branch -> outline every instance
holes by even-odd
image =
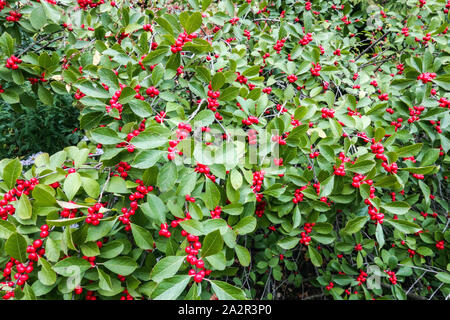
[[[359,55],[358,56],[355,60],[355,63],[358,60],[368,51],[382,40],[389,34],[393,31],[386,31],[378,40],[373,43],[368,47]]]

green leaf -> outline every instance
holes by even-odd
[[[450,284],[450,273],[446,272],[440,272],[436,274],[435,273],[435,277],[442,282],[448,284]]]
[[[215,118],[214,113],[210,110],[201,110],[194,118],[194,122],[193,122],[195,127],[205,127],[209,126],[213,123]]]
[[[382,225],[381,224],[377,224],[375,236],[378,243],[380,250],[384,245],[385,241],[383,231]]]
[[[20,234],[18,233],[12,233],[9,237],[7,241],[5,242],[4,249],[6,253],[6,254],[23,263],[26,261],[27,255],[26,251],[27,245],[26,239]]]
[[[368,217],[366,216],[360,216],[362,217],[357,217],[352,219],[348,221],[345,227],[342,231],[347,234],[353,234],[360,231],[366,223],[368,219]]]
[[[111,278],[106,272],[99,268],[98,269],[99,283],[99,287],[104,290],[108,291],[112,291],[113,289]]]
[[[334,186],[334,175],[332,175],[328,177],[328,178],[321,182],[321,188],[320,192],[321,196],[326,197],[331,194],[332,191]]]
[[[153,250],[154,248],[153,246],[154,242],[153,238],[150,232],[146,229],[138,225],[132,223],[131,226],[132,233],[137,246],[142,249],[147,250]]]
[[[200,222],[196,220],[190,219],[191,220],[182,221],[179,223],[183,229],[189,233],[193,234],[197,236],[203,235],[204,231],[203,230],[203,226]]]
[[[201,257],[205,257],[216,254],[217,253],[222,250],[223,246],[223,239],[221,235],[219,230],[215,230],[208,234],[206,236],[203,241],[203,243],[201,253]]]
[[[402,157],[409,157],[417,155],[420,151],[423,145],[422,143],[419,143],[415,144],[403,147],[395,151],[400,159],[401,156]]]
[[[94,226],[89,226],[87,233],[86,240],[87,241],[96,241],[108,235],[114,225],[116,220],[111,220],[107,221],[101,221],[100,225]]]
[[[257,223],[257,221],[255,217],[251,216],[247,216],[239,221],[233,228],[233,229],[237,234],[242,235],[250,233],[254,231],[256,227]]]
[[[226,80],[222,72],[217,72],[213,77],[211,83],[212,89],[215,91],[219,90],[225,83]]]
[[[329,223],[323,222],[317,222],[314,227],[313,230],[318,233],[323,234],[327,234],[331,233],[333,229],[333,225]]]
[[[96,256],[100,254],[100,251],[98,246],[96,242],[86,242],[80,246],[81,252],[82,252],[84,256],[91,257],[92,257]]]
[[[217,205],[218,207],[221,197],[220,193],[216,185],[210,179],[206,179],[206,191],[203,195],[203,199],[207,208],[212,211]]]
[[[235,190],[239,190],[240,186],[241,187],[243,180],[242,176],[238,170],[236,169],[232,169],[231,172],[231,177],[230,175],[231,183],[232,185]]]
[[[158,261],[151,272],[150,277],[154,282],[160,282],[165,279],[169,278],[173,276],[177,273],[186,257],[187,256],[168,256]]]
[[[368,172],[374,167],[376,163],[374,161],[368,160],[363,160],[361,161],[356,161],[353,165],[349,163],[347,163],[346,170],[360,174],[364,174]]]
[[[129,257],[125,256],[120,256],[122,257],[117,257],[107,261],[104,264],[104,266],[114,273],[119,274],[125,276],[132,274],[138,267],[136,261]]]
[[[166,219],[165,214],[167,212],[167,208],[161,199],[153,194],[148,194],[147,199],[148,197],[148,201],[140,206],[141,209],[146,216],[158,223],[165,223]]]
[[[160,150],[145,150],[140,152],[139,152],[136,156],[131,166],[138,169],[146,169],[154,166],[158,161],[161,157],[164,152]]]
[[[49,220],[46,221],[49,226],[55,226],[60,227],[65,226],[69,226],[85,220],[87,216],[84,216],[80,217],[67,219]]]
[[[41,205],[42,206],[50,206],[56,204],[55,193],[54,189],[49,186],[41,184],[37,184],[39,185],[36,185],[32,192],[32,195],[37,204]]]
[[[31,11],[30,16],[30,22],[33,27],[37,30],[39,30],[46,24],[47,20],[47,18],[44,10],[42,6],[43,5],[38,5]]]
[[[244,247],[239,245],[236,245],[235,247],[235,251],[241,265],[244,266],[249,266],[251,261],[251,258],[250,253],[247,248]]]
[[[9,162],[5,166],[3,169],[3,179],[8,189],[12,189],[16,183],[16,181],[20,176],[22,172],[22,166],[21,162],[17,159],[14,159]]]
[[[393,226],[398,230],[401,232],[406,234],[415,233],[423,229],[418,225],[414,223],[404,220],[385,219],[387,220],[384,221],[386,221]]]
[[[64,259],[55,264],[52,268],[57,274],[67,277],[80,277],[82,273],[86,271],[91,268],[91,264],[87,261],[81,258],[75,257],[71,257]]]
[[[156,286],[152,292],[151,296],[153,300],[174,300],[179,297],[186,287],[189,282],[191,277],[187,275],[178,275],[173,277],[165,279]]]
[[[225,282],[217,280],[210,280],[211,286],[212,289],[220,301],[221,300],[246,300],[245,292],[241,289],[231,285]]]
[[[151,66],[161,62],[168,52],[168,48],[166,47],[157,47],[159,48],[151,52],[142,60],[142,64],[146,66]]]
[[[74,172],[74,173],[69,174],[64,182],[63,188],[64,192],[69,200],[72,200],[80,188],[81,186],[81,177],[79,173],[78,172]]]
[[[183,25],[183,26],[188,34],[190,34],[192,33],[201,27],[202,23],[202,14],[199,12],[194,12],[189,18],[186,25]]]
[[[308,247],[308,251],[311,261],[315,266],[319,267],[322,265],[323,261],[321,254],[314,248],[310,245]]]
[[[91,137],[98,143],[106,145],[110,145],[117,144],[123,141],[119,138],[116,132],[112,129],[108,127],[101,127],[95,129],[91,131]]]
[[[16,232],[16,227],[11,222],[1,219],[0,220],[0,238],[4,239],[8,239],[10,236],[12,234]]]
[[[238,97],[239,95],[240,89],[236,87],[232,86],[229,86],[222,91],[220,95],[219,100],[224,101],[231,101]]]
[[[408,203],[401,201],[394,201],[396,202],[385,203],[387,204],[382,204],[381,207],[387,211],[393,214],[399,215],[403,215],[407,213],[409,211],[410,207]]]
[[[39,256],[38,264],[41,265],[41,269],[38,273],[38,278],[41,283],[45,285],[49,286],[55,283],[57,279],[56,273],[53,270],[50,264],[44,258],[40,257]]]
[[[109,181],[109,182],[105,189],[106,192],[117,193],[129,193],[129,189],[127,188],[126,183],[124,179],[120,177],[113,176]]]
[[[135,99],[128,102],[128,104],[133,112],[134,113],[138,116],[142,118],[150,117],[153,113],[152,109],[149,103],[145,101],[143,101],[139,99]]]
[[[286,250],[289,250],[295,247],[299,242],[299,238],[295,237],[288,237],[278,240],[277,245]]]
[[[32,207],[28,197],[26,194],[22,194],[19,201],[16,212],[20,219],[26,220],[31,218],[32,216]]]

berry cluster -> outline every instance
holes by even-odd
[[[259,122],[258,118],[254,116],[250,116],[246,119],[243,119],[242,122],[243,125],[245,125],[249,126],[253,124],[258,124]]]
[[[297,81],[298,77],[294,74],[287,76],[288,81],[291,83],[293,83]]]
[[[312,35],[311,33],[307,33],[302,39],[300,39],[298,43],[304,46],[305,46],[311,42],[312,41],[313,41]]]
[[[322,118],[334,118],[334,116],[335,110],[331,108],[330,109],[326,108],[322,108],[321,110],[322,116],[321,114]]]
[[[304,232],[301,232],[301,237],[299,241],[300,243],[305,245],[308,246],[309,246],[309,245],[311,241],[311,237],[306,234],[308,233]]]
[[[305,223],[304,227],[305,231],[307,234],[311,233],[313,228],[315,225],[315,223]]]
[[[68,218],[71,219],[76,217],[77,213],[79,213],[78,209],[76,208],[72,209],[64,208],[60,213],[60,217],[64,218]]]
[[[153,32],[153,29],[151,24],[146,24],[144,25],[143,26],[143,30],[146,31]]]
[[[397,278],[394,272],[392,271],[386,271],[385,269],[385,271],[389,276],[389,280],[392,284],[396,285],[394,284],[397,284]]]
[[[257,202],[261,202],[263,197],[263,195],[259,193],[261,190],[264,179],[264,176],[266,172],[263,170],[259,170],[261,171],[257,171],[253,172],[253,176],[252,185],[251,187],[253,191],[256,195]]]
[[[220,97],[220,92],[218,91],[214,91],[213,92],[211,82],[208,86],[208,90],[209,89],[207,93],[208,97],[207,100],[208,104],[207,108],[214,112],[215,112],[219,106],[219,103],[217,99]]]
[[[220,206],[216,206],[216,208],[214,210],[210,211],[211,217],[213,219],[219,219],[220,217],[221,211],[222,213],[222,208]]]
[[[286,41],[286,39],[280,39],[282,40],[277,40],[276,44],[273,47],[273,48],[277,53],[281,53],[280,52],[284,46]]]
[[[163,122],[165,117],[166,117],[166,112],[164,111],[160,111],[159,114],[158,113],[155,117],[155,121],[158,123],[162,123]]]
[[[75,94],[74,97],[76,100],[79,100],[85,96],[85,94],[78,89],[77,90]]]
[[[378,95],[379,100],[381,101],[385,101],[389,100],[388,94],[387,93],[383,93],[383,94]]]
[[[121,95],[122,91],[126,86],[127,85],[121,84],[119,86],[120,88],[121,89],[117,90],[109,101],[109,105],[105,105],[107,106],[105,108],[108,113],[113,109],[117,109],[119,116],[117,119],[121,119],[121,115],[123,108],[122,104],[118,103],[118,101]]]
[[[379,223],[381,224],[383,223],[384,215],[383,213],[379,212],[378,213],[378,209],[374,207],[371,203],[369,199],[365,199],[364,202],[367,206],[368,204],[368,213],[370,217],[370,219],[375,221],[375,224]]]
[[[10,22],[18,22],[20,19],[22,15],[22,14],[16,11],[10,11],[9,14],[10,15],[6,17],[6,20]]]
[[[425,107],[423,106],[413,106],[413,108],[410,107],[409,110],[409,112],[411,116],[412,117],[408,119],[408,123],[411,123],[420,120],[419,116],[421,113],[421,112],[425,110]]]
[[[427,84],[426,83],[431,81],[436,77],[436,73],[432,73],[427,72],[420,74],[417,78],[417,80],[421,80],[423,84]]]
[[[358,188],[362,185],[360,184],[367,184],[372,187],[373,181],[369,179],[368,180],[364,180],[366,179],[366,176],[360,174],[356,174],[352,179],[352,186],[356,188]]]
[[[387,162],[382,162],[382,166],[386,171],[390,173],[395,174],[397,173],[398,167],[396,163],[395,162],[390,165],[389,166]]]
[[[216,178],[214,175],[210,174],[210,170],[208,166],[206,165],[201,164],[197,162],[196,169],[195,167],[195,172],[200,173],[204,173],[206,177],[207,177],[214,182],[215,182]]]
[[[168,229],[168,225],[167,223],[163,223],[160,225],[160,229],[158,234],[161,236],[168,238],[170,238],[171,234],[170,230],[169,232]]]
[[[265,211],[266,203],[266,201],[259,201],[256,207],[255,212],[256,216],[260,218],[262,217]]]
[[[320,154],[320,152],[318,151],[313,151],[315,152],[311,152],[309,155],[310,159],[313,159],[319,156]]]
[[[439,106],[441,107],[450,109],[450,100],[445,98],[446,97],[441,97],[439,100]]]
[[[281,145],[286,145],[286,141],[282,136],[274,135],[271,139],[272,141]]]
[[[91,224],[95,226],[99,224],[101,222],[98,220],[103,218],[103,213],[99,212],[100,210],[103,206],[101,203],[97,203],[93,206],[88,208],[88,213],[87,217],[85,221],[87,224]]]
[[[320,71],[322,68],[319,63],[315,64],[316,63],[312,63],[313,67],[314,68],[310,68],[310,72],[312,76],[320,76]]]
[[[250,129],[248,132],[248,140],[250,145],[256,145],[257,143],[257,131],[253,129]]]
[[[184,249],[187,254],[186,261],[194,267],[199,270],[193,269],[195,268],[189,270],[188,273],[189,276],[193,276],[195,282],[200,283],[203,279],[205,275],[209,275],[211,272],[211,270],[206,270],[204,266],[204,261],[197,257],[199,250],[203,246],[199,241],[199,237],[188,233],[184,230],[182,230],[182,235],[185,236],[189,243],[189,245]]]
[[[336,175],[341,176],[345,176],[346,174],[344,164],[342,163],[337,169],[335,165],[333,165],[334,173]]]
[[[89,8],[87,7],[94,8],[100,5],[100,4],[104,4],[105,2],[104,0],[100,0],[97,2],[93,2],[93,0],[77,0],[78,4],[83,10],[87,10]]]
[[[244,36],[247,37],[248,41],[249,40],[251,39],[251,35],[249,30],[245,29],[244,32]]]
[[[5,66],[10,69],[15,70],[19,68],[18,64],[22,63],[22,60],[13,55],[11,57],[7,59]]]
[[[91,264],[91,268],[94,267],[95,267],[95,263],[96,257],[94,256],[90,257],[86,256],[82,256],[82,260],[83,259],[90,263]]]
[[[438,250],[444,250],[445,244],[444,240],[440,240],[442,241],[437,241],[436,244],[437,245],[435,245]]]
[[[182,32],[178,37],[174,45],[171,45],[171,52],[174,54],[178,53],[176,52],[181,52],[184,45],[184,44],[189,42],[198,37],[197,33],[187,34],[186,32]]]
[[[358,281],[358,284],[359,286],[363,284],[362,283],[366,282],[368,274],[362,270],[360,270],[360,273],[356,280]]]
[[[153,98],[153,97],[158,96],[160,92],[159,91],[158,89],[157,89],[153,86],[150,87],[146,89],[146,94]]]
[[[301,192],[304,190],[308,187],[307,185],[305,186],[303,186],[298,189],[295,190],[294,198],[292,200],[293,203],[295,204],[299,202],[302,202],[304,198],[304,194]]]

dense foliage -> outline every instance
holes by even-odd
[[[0,272],[2,299],[348,299],[446,299],[450,293],[448,190],[450,80],[448,23],[450,2],[439,0],[353,1],[349,0],[315,1],[196,0],[151,2],[78,0],[0,1],[0,97],[11,107],[34,104],[54,107],[67,94],[73,95],[73,110],[80,110],[79,126],[88,139],[53,154],[40,154],[32,168],[24,172],[19,159],[0,160]]]
[[[61,150],[66,146],[76,144],[82,137],[81,133],[77,130],[79,110],[71,107],[71,98],[60,99],[51,106],[42,105],[38,100],[29,100],[37,104],[22,106],[18,104],[12,106],[0,103],[0,158],[11,158],[17,156],[25,157],[40,152],[47,152],[51,154]]]

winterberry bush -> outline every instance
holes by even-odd
[[[29,103],[30,98],[51,107],[58,96],[71,94],[74,108],[80,110],[79,125],[87,139],[53,154],[40,154],[32,168],[25,171],[18,159],[0,160],[0,289],[3,299],[370,299],[446,299],[450,293],[448,190],[450,80],[448,23],[450,2],[439,0],[354,1],[263,1],[247,0],[156,2],[78,0],[0,1],[0,97],[11,107]]]

